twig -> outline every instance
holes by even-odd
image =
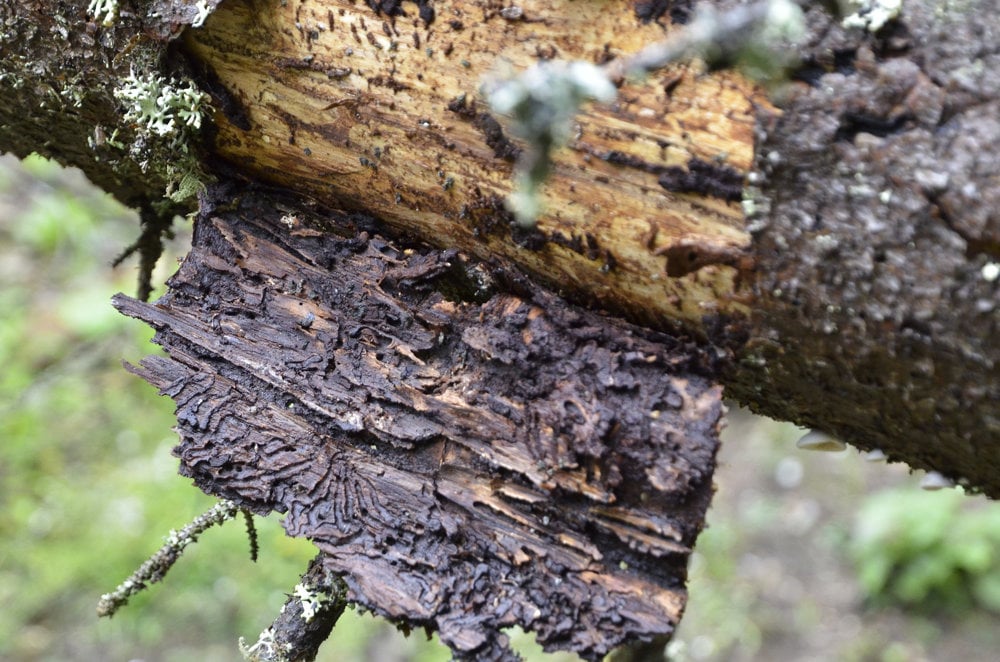
[[[744,50],[759,42],[765,45],[783,37],[792,37],[802,32],[802,12],[792,0],[763,0],[753,4],[741,6],[722,12],[700,4],[693,21],[668,39],[649,45],[633,56],[609,63],[605,68],[610,79],[619,80],[627,76],[634,77],[641,76],[675,62],[699,58],[714,66],[727,66],[735,62]]]
[[[166,544],[162,547],[112,592],[101,596],[97,609],[98,616],[112,616],[119,608],[127,603],[130,597],[142,591],[150,584],[160,581],[179,558],[185,548],[196,540],[201,533],[213,526],[234,518],[240,509],[233,501],[223,500],[179,531],[170,531]]]
[[[252,514],[249,510],[243,509],[241,511],[244,517],[248,537],[250,546],[250,556],[252,561],[257,562],[259,550],[258,536]]]
[[[171,227],[173,220],[173,215],[156,211],[148,204],[142,207],[140,211],[140,221],[141,229],[140,236],[117,256],[112,263],[113,268],[118,266],[126,259],[135,253],[139,252],[139,268],[137,298],[143,301],[148,301],[153,289],[152,282],[152,275],[157,262],[163,253],[164,247],[163,242],[164,238],[173,238]]]
[[[335,624],[346,608],[346,586],[340,578],[333,575],[323,566],[321,554],[313,559],[273,623],[262,632],[254,644],[248,645],[244,639],[240,639],[240,649],[245,659],[251,662],[309,662],[315,659],[319,646],[327,639]]]

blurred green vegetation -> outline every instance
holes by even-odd
[[[859,580],[867,598],[878,605],[896,603],[924,610],[945,610],[955,613],[977,606],[1000,614],[1000,510],[978,501],[978,508],[968,508],[969,499],[959,492],[905,494],[898,490],[889,490],[874,495],[861,506],[849,550],[859,570]]]
[[[737,410],[724,434],[716,477],[717,493],[691,562],[688,609],[670,649],[673,661],[807,660],[905,662],[959,658],[969,661],[993,661],[1000,649],[1000,621],[995,610],[996,573],[1000,571],[1000,504],[953,489],[930,492],[919,489],[919,478],[902,465],[866,462],[854,449],[836,453],[799,451],[794,442],[805,431],[786,424],[753,418]]]
[[[98,596],[112,589],[161,544],[164,535],[211,507],[213,501],[176,474],[172,403],[120,367],[154,351],[148,327],[118,315],[108,303],[113,292],[135,292],[135,259],[114,271],[108,265],[137,235],[137,219],[81,178],[39,158],[20,164],[6,156],[0,164],[0,534],[0,659],[15,662],[42,660],[238,660],[237,636],[252,642],[275,615],[314,552],[309,542],[286,538],[276,518],[259,519],[261,561],[251,564],[246,535],[239,520],[205,533],[161,583],[137,597],[110,620],[95,617]],[[735,412],[720,455],[717,496],[691,564],[690,604],[671,649],[673,660],[929,660],[960,656],[969,661],[994,659],[1000,644],[1000,512],[996,504],[952,490],[922,493],[904,466],[864,463],[856,452],[806,453],[793,448],[797,429]],[[349,611],[321,652],[321,661],[446,661],[447,650],[417,633],[407,639],[382,620]],[[162,284],[185,248],[188,224],[179,221],[177,236],[153,281]],[[576,659],[571,656],[541,656],[528,634],[512,635],[529,659]]]

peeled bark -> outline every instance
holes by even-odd
[[[151,324],[171,359],[150,357],[136,371],[178,402],[181,470],[205,490],[262,513],[282,512],[288,534],[312,540],[321,551],[326,568],[345,577],[349,600],[411,626],[430,626],[462,657],[494,660],[508,655],[501,629],[516,625],[534,631],[543,647],[569,649],[591,660],[632,639],[671,633],[684,609],[686,562],[707,510],[723,408],[711,355],[673,338],[599,317],[540,290],[513,293],[501,274],[467,264],[456,251],[404,250],[364,231],[348,240],[324,234],[311,216],[284,217],[273,197],[246,193],[237,209],[202,216],[192,251],[170,283],[171,292],[152,306],[119,295],[118,308]],[[350,222],[333,213],[320,221]]]
[[[609,107],[591,107],[581,114],[571,143],[555,155],[554,173],[546,185],[546,210],[534,231],[513,232],[504,201],[513,189],[512,172],[520,146],[509,139],[478,91],[487,76],[499,74],[502,62],[517,71],[549,57],[605,63],[665,37],[662,24],[641,21],[631,3],[559,0],[521,3],[522,17],[504,19],[502,2],[435,2],[429,15],[414,4],[392,3],[398,9],[376,12],[364,4],[341,0],[320,3],[225,2],[200,30],[187,31],[183,46],[225,96],[216,119],[215,152],[246,175],[303,192],[328,204],[363,210],[379,217],[397,233],[405,233],[485,259],[506,258],[567,295],[657,326],[682,322],[697,330],[704,315],[747,310],[736,297],[739,259],[749,243],[739,204],[742,177],[751,165],[755,105],[767,101],[747,80],[726,72],[706,77],[696,66],[680,65],[619,89],[619,101]]]
[[[516,69],[543,57],[580,58],[601,62],[630,53],[664,33],[660,23],[643,21],[648,3],[524,2],[519,20],[505,18],[498,3],[436,2],[432,13],[398,2],[384,11],[344,1],[318,4],[226,2],[200,30],[188,30],[184,44],[219,97],[214,152],[247,175],[291,187],[330,205],[372,211],[393,231],[489,261],[509,262],[562,295],[655,328],[691,333],[733,356],[733,368],[723,377],[731,395],[760,413],[814,427],[920,468],[935,469],[995,497],[1000,493],[995,460],[1000,439],[997,280],[992,275],[1000,255],[1000,163],[991,145],[1000,140],[999,22],[987,8],[942,13],[935,3],[914,2],[877,34],[846,30],[818,8],[808,12],[809,39],[801,49],[802,63],[777,112],[755,88],[731,73],[706,75],[684,65],[621,88],[618,103],[587,109],[570,144],[558,153],[545,213],[536,232],[518,232],[501,203],[511,187],[511,154],[517,149],[478,98],[478,86],[500,52]],[[741,179],[751,170],[754,213],[746,225],[737,201]],[[757,121],[756,156],[750,127]]]

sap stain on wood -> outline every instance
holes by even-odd
[[[477,301],[442,296],[454,271],[476,269],[456,252],[399,246],[365,231],[347,240],[281,224],[282,211],[248,193],[237,210],[199,218],[192,250],[163,298],[151,306],[120,295],[115,303],[124,313],[148,321],[171,358],[149,357],[135,370],[177,401],[180,469],[204,490],[261,513],[282,512],[288,533],[315,541],[327,568],[345,577],[351,600],[404,624],[432,627],[461,659],[509,659],[501,629],[516,625],[534,632],[545,649],[567,649],[594,660],[624,642],[672,632],[683,608],[687,559],[709,504],[722,405],[708,360],[694,345],[580,310],[541,290],[519,295],[488,288]]]

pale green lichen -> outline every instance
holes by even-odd
[[[516,189],[508,201],[508,206],[523,227],[532,227],[540,211],[540,189],[549,172],[551,150],[565,142],[571,132],[572,122],[584,102],[592,99],[610,103],[616,96],[616,89],[603,69],[586,62],[548,61],[535,66],[517,76],[494,82],[486,87],[487,99],[494,111],[511,117],[511,132],[528,141],[529,148],[523,153],[516,177]]]
[[[298,599],[302,608],[302,617],[305,622],[309,623],[331,600],[329,595],[317,592],[310,587],[300,583],[294,587],[293,592],[294,597]]]
[[[891,20],[896,18],[900,15],[902,8],[902,0],[847,0],[846,5],[855,11],[843,19],[841,24],[845,28],[856,28],[865,29],[873,33],[877,32]]]
[[[235,503],[224,500],[219,502],[208,511],[195,519],[179,531],[171,530],[166,538],[165,544],[114,590],[101,596],[97,610],[99,616],[110,617],[134,595],[143,590],[150,584],[160,581],[179,558],[186,547],[197,540],[199,535],[209,528],[233,518],[239,510]]]
[[[125,105],[124,117],[127,121],[137,124],[139,129],[160,137],[172,136],[176,139],[180,139],[186,128],[197,129],[201,128],[202,114],[207,104],[207,95],[200,91],[193,82],[179,83],[154,74],[139,77],[133,70],[114,91],[114,96]]]
[[[162,171],[167,181],[165,196],[176,204],[192,197],[202,188],[205,176],[189,149],[189,143],[202,124],[203,116],[209,109],[208,95],[200,91],[192,81],[180,81],[152,73],[140,74],[133,69],[113,91],[115,98],[124,105],[123,119],[136,130],[135,140],[128,145],[128,153],[145,173],[154,163]]]
[[[266,660],[270,662],[278,662],[289,659],[279,649],[279,645],[275,639],[275,635],[273,629],[269,627],[260,634],[258,639],[252,646],[248,646],[244,637],[240,637],[238,640],[239,649],[244,659],[250,662],[256,662]],[[285,652],[290,652],[292,646],[284,645]]]

